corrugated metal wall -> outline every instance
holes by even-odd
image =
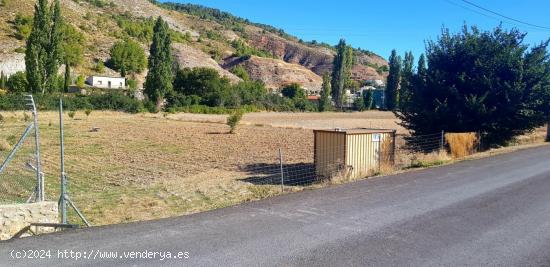
[[[346,134],[343,132],[340,133],[336,132],[324,132],[320,131],[315,133],[315,148],[314,155],[316,174],[321,178],[329,178],[335,174],[340,169],[344,167],[345,155],[345,140]]]
[[[319,178],[330,178],[336,175],[340,175],[344,174],[350,178],[360,178],[365,177],[379,170],[379,157],[389,157],[383,161],[385,162],[390,160],[391,152],[392,133],[370,133],[348,134],[341,132],[315,131],[315,163],[316,173]],[[378,153],[379,149],[381,149],[382,153]]]
[[[391,134],[387,133],[367,133],[363,134],[355,134],[347,135],[346,164],[352,170],[347,174],[354,178],[366,177],[379,169],[379,158],[380,154],[378,153],[379,149],[384,149],[383,142],[388,139],[391,139]]]

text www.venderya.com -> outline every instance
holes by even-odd
[[[81,251],[69,249],[63,250],[13,250],[9,253],[12,259],[56,259],[79,260],[91,260],[114,259],[130,259],[157,260],[161,261],[168,260],[182,260],[189,259],[190,255],[188,251],[178,251],[174,252],[168,251],[151,251],[147,250],[139,251],[107,251],[97,250]]]

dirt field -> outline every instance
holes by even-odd
[[[227,116],[183,114],[135,114],[95,111],[87,118],[83,112],[77,112],[74,120],[65,115],[66,171],[69,177],[69,195],[94,225],[99,225],[144,220],[187,214],[231,205],[280,193],[280,184],[269,182],[269,178],[279,174],[278,148],[282,148],[285,166],[311,165],[313,161],[313,137],[312,128],[357,127],[386,128],[404,130],[398,127],[392,113],[382,112],[309,114],[305,113],[260,113],[246,114],[243,125],[239,126],[235,135],[228,134],[228,126],[222,124]],[[46,177],[46,195],[49,200],[57,200],[59,195],[59,143],[58,114],[54,112],[41,112],[39,116],[43,167]],[[0,194],[8,192],[16,185],[21,189],[14,199],[26,199],[34,183],[33,173],[25,167],[25,163],[32,160],[32,141],[29,137],[4,174],[0,175]],[[27,123],[22,112],[0,112],[3,117],[0,127],[0,160],[4,159],[23,131]],[[540,137],[540,131],[522,141],[526,142]],[[287,191],[303,190],[301,186],[288,186]],[[257,183],[249,177],[260,178],[268,183]],[[71,222],[78,222],[73,212]],[[96,133],[90,130],[95,127],[100,128]]]
[[[276,173],[279,167],[278,148],[283,150],[285,164],[313,162],[313,134],[311,130],[295,128],[298,124],[320,129],[328,124],[317,114],[276,114],[268,113],[247,115],[244,125],[239,126],[235,135],[227,134],[229,127],[220,123],[204,123],[179,121],[189,115],[174,114],[165,118],[161,115],[140,114],[134,115],[111,112],[94,112],[88,118],[80,111],[72,120],[65,114],[66,171],[69,176],[70,196],[94,224],[107,224],[165,217],[196,212],[230,205],[244,201],[265,197],[280,192],[278,185],[257,185],[242,179],[256,172],[263,174]],[[43,169],[46,175],[48,199],[54,200],[58,198],[59,184],[59,150],[58,115],[54,112],[41,112],[39,116],[42,142]],[[23,113],[2,112],[4,119],[0,139],[14,141],[23,132],[25,123]],[[32,185],[33,178],[32,173],[23,167],[26,161],[31,161],[32,140],[29,139],[10,167],[10,174],[17,174]],[[348,116],[347,125],[370,125],[365,114],[328,114],[329,118],[339,121]],[[392,125],[394,118],[380,113],[371,113],[378,115],[371,125]],[[294,128],[270,127],[269,123],[277,126],[290,125]],[[191,115],[192,119],[211,116]],[[0,151],[0,156],[5,157],[8,151]],[[100,131],[90,132],[93,127],[98,127]],[[215,116],[214,118],[225,120],[225,116]],[[299,186],[288,190],[300,190]]]
[[[406,133],[405,129],[398,125],[399,122],[391,112],[375,111],[370,111],[366,112],[334,113],[329,112],[325,113],[280,113],[270,112],[248,113],[243,118],[242,123],[249,125],[267,125],[275,127],[291,128],[312,129],[347,128],[371,128],[396,129],[400,133]],[[178,114],[151,114],[147,116],[160,117],[165,117],[172,120],[195,122],[203,122],[224,123],[228,115],[193,114],[180,113]]]

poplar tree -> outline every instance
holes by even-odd
[[[7,77],[2,70],[0,73],[0,89],[7,89]]]
[[[395,48],[391,53],[389,60],[389,74],[387,79],[386,94],[386,108],[389,110],[395,110],[399,105],[399,88],[401,77],[401,58],[397,54]]]
[[[160,110],[163,103],[165,94],[173,90],[173,72],[172,68],[171,41],[169,33],[169,29],[167,23],[163,21],[161,17],[157,18],[154,28],[153,40],[150,49],[150,54],[148,62],[148,73],[146,79],[145,87],[144,91],[151,101],[155,101],[157,110]]]
[[[331,92],[331,79],[329,74],[325,73],[323,76],[323,80],[322,87],[321,95],[319,103],[319,111],[324,112],[322,111],[327,111],[331,109],[331,102],[330,98]]]
[[[26,74],[30,92],[39,92],[44,94],[46,90],[52,90],[55,84],[55,80],[57,76],[57,72],[61,58],[62,24],[62,18],[60,5],[58,0],[49,9],[47,0],[39,0],[35,5],[34,17],[32,29],[26,44],[25,62],[26,66]]]
[[[365,104],[365,108],[366,110],[370,110],[373,108],[374,102],[374,94],[373,90],[365,90],[367,91],[363,93],[364,102]]]
[[[65,61],[65,66],[64,81],[64,85],[63,92],[67,93],[68,91],[68,89],[71,83],[70,70],[70,65],[67,59]]]
[[[412,52],[406,52],[404,58],[401,74],[401,78],[399,92],[399,107],[407,103],[410,95],[410,91],[412,90],[413,86],[414,72],[413,68],[414,62],[414,57]]]
[[[333,64],[332,81],[331,86],[333,99],[337,107],[341,108],[343,104],[344,96],[345,86],[347,82],[350,78],[351,73],[351,69],[353,65],[353,51],[351,47],[347,45],[344,39],[341,39],[337,47],[337,54],[334,59]]]

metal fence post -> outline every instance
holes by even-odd
[[[281,185],[281,192],[284,192],[284,175],[283,164],[282,151],[280,147],[279,149],[279,153],[280,169]]]
[[[443,129],[441,132],[440,146],[440,150],[443,150],[444,146],[444,137],[445,139],[444,135],[445,133]]]
[[[61,221],[65,225],[67,222],[67,204],[66,185],[67,185],[65,172],[64,157],[64,140],[63,117],[63,106],[62,108],[63,102],[60,97],[59,107],[59,111],[60,133],[60,167],[61,171],[60,176],[60,182],[61,188],[60,199]]]
[[[35,133],[35,163],[37,184],[36,193],[36,201],[44,201],[44,176],[41,169],[40,148],[40,144],[39,129],[36,106],[32,95],[27,95],[29,103],[27,104],[31,107],[31,111],[33,115],[33,121]]]

